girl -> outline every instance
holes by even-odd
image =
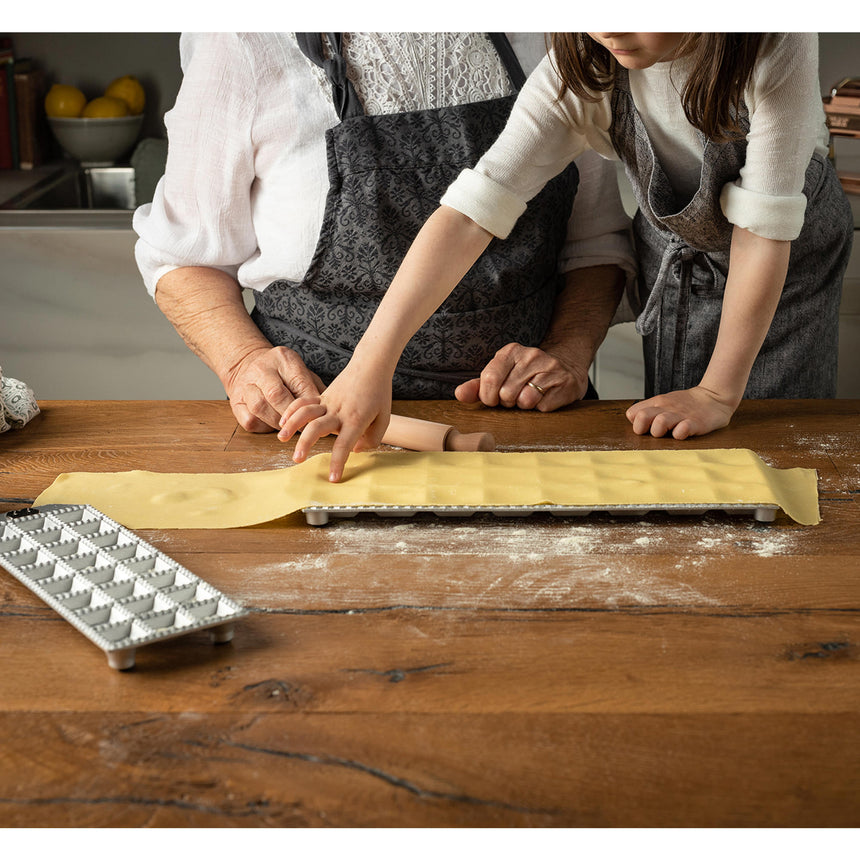
[[[635,432],[682,439],[727,426],[742,397],[834,397],[841,280],[850,252],[854,224],[848,204],[827,157],[827,135],[817,77],[817,37],[813,34],[683,34],[595,33],[553,35],[553,50],[529,78],[500,137],[473,170],[463,171],[417,236],[345,370],[319,398],[298,400],[284,413],[280,437],[285,439],[304,426],[293,456],[300,463],[318,438],[337,432],[331,459],[331,481],[340,480],[349,452],[377,445],[388,424],[393,367],[413,332],[446,297],[494,237],[504,239],[532,196],[586,147],[623,162],[639,206],[634,226],[641,272],[638,296],[631,297],[643,339],[648,398],[627,410]],[[539,375],[521,382],[542,393],[546,390]]]

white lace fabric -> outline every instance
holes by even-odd
[[[489,38],[483,33],[428,33],[411,33],[406,40],[401,33],[366,34],[362,33],[345,33],[343,37],[343,51],[347,64],[347,74],[354,86],[368,116],[407,111],[425,110],[490,99],[512,94],[513,88],[506,70]],[[315,66],[318,82],[328,94],[331,90],[323,70]]]

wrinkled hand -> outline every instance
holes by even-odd
[[[311,448],[322,437],[333,434],[338,436],[332,446],[329,481],[339,482],[350,453],[375,448],[380,444],[390,421],[391,407],[391,383],[389,378],[386,385],[380,383],[380,375],[358,373],[348,366],[320,396],[299,398],[288,406],[281,420],[279,439],[285,440],[301,431],[293,453],[293,462],[300,463],[306,460]]]
[[[581,371],[566,364],[550,353],[535,347],[526,347],[516,343],[510,343],[498,351],[481,373],[480,378],[469,380],[456,388],[455,397],[463,403],[481,402],[487,406],[517,407],[525,410],[536,409],[543,412],[552,411],[580,399],[587,391],[587,368]],[[543,393],[532,386],[542,389]]]
[[[259,433],[269,432],[279,427],[282,414],[296,398],[319,395],[325,387],[317,375],[310,371],[296,352],[285,347],[263,348],[250,351],[230,371],[229,379],[225,386],[233,413],[240,425],[247,431]]]
[[[656,438],[671,434],[673,438],[680,440],[693,436],[701,436],[728,425],[738,404],[727,402],[716,394],[700,386],[691,389],[675,391],[653,397],[635,404],[628,409],[626,415],[631,422],[635,433],[642,435],[649,433]]]

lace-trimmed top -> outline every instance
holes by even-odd
[[[487,36],[482,33],[411,33],[406,39],[402,33],[367,34],[363,33],[346,33],[343,37],[343,50],[347,63],[347,72],[361,98],[366,113],[372,115],[429,109],[494,98],[510,94],[513,90],[507,72]],[[328,93],[331,89],[321,68],[314,68],[320,86]]]

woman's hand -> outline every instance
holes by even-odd
[[[587,389],[587,368],[579,372],[552,354],[536,347],[526,347],[516,343],[511,343],[500,349],[482,371],[480,377],[461,384],[455,391],[456,398],[465,403],[480,402],[487,406],[517,407],[525,410],[536,409],[542,412],[552,411],[582,398]]]
[[[307,368],[299,355],[294,351],[285,347],[260,346],[248,352],[226,375],[224,383],[233,413],[239,423],[246,431],[260,433],[269,432],[280,428],[282,414],[297,398],[318,397],[325,387],[319,377]]]
[[[738,399],[727,400],[698,385],[693,389],[675,391],[653,397],[635,404],[627,410],[626,416],[633,426],[634,432],[640,435],[649,434],[658,438],[670,434],[674,438],[680,440],[693,436],[701,436],[728,425],[738,404]]]
[[[269,432],[279,427],[281,414],[296,397],[318,395],[325,389],[320,379],[306,367],[298,353],[285,347],[273,347],[248,314],[238,281],[221,270],[204,267],[184,267],[169,271],[158,281],[155,298],[159,307],[188,345],[216,374],[224,387],[234,415],[242,428],[251,432]]]

